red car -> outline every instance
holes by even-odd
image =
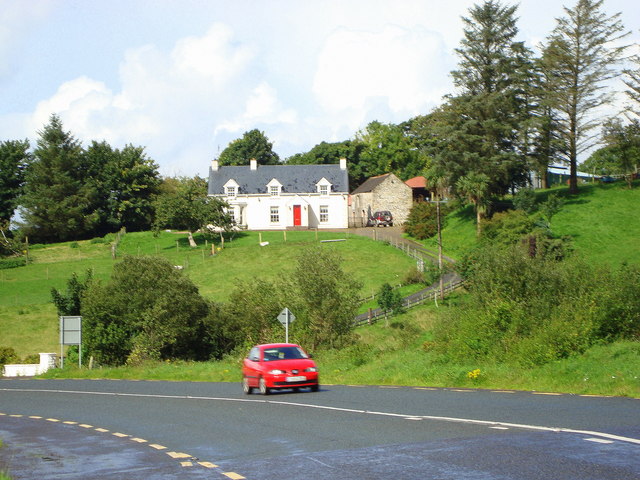
[[[315,393],[319,388],[319,381],[318,370],[315,363],[311,358],[299,345],[282,343],[280,344],[267,344],[254,346],[244,360],[242,371],[242,382],[244,394],[251,394],[254,388],[258,388],[263,395],[267,395],[274,389],[292,389],[297,390],[304,387],[308,387]]]

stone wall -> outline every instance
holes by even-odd
[[[412,189],[396,176],[391,173],[383,182],[378,185],[370,192],[364,192],[353,195],[351,204],[350,215],[350,221],[351,225],[356,226],[360,218],[362,218],[362,212],[372,212],[383,210],[387,210],[392,213],[394,220],[394,225],[400,225],[406,222],[408,216],[413,204],[413,198]]]

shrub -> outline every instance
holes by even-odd
[[[582,353],[597,342],[640,337],[640,300],[637,293],[640,289],[640,268],[625,266],[615,272],[603,267],[593,266],[577,258],[558,261],[542,256],[530,257],[518,245],[507,248],[495,246],[483,246],[474,253],[473,261],[466,261],[465,272],[470,295],[466,303],[445,312],[434,328],[434,349],[444,358],[460,361],[483,358],[518,363],[525,366],[536,365]]]
[[[18,362],[19,358],[15,351],[13,347],[4,347],[0,346],[0,365],[4,365]]]
[[[157,257],[136,257],[130,256],[114,266],[110,284],[103,285],[98,282],[91,282],[82,299],[82,313],[84,321],[83,349],[100,363],[119,366],[126,362],[135,363],[147,359],[207,359],[211,351],[205,340],[210,337],[207,328],[209,305],[199,294],[196,286],[166,259]]]
[[[424,273],[419,271],[416,267],[412,267],[406,274],[402,281],[403,284],[413,285],[414,284],[422,284],[426,282]]]
[[[31,354],[29,355],[28,355],[23,358],[21,363],[26,364],[39,364],[40,362],[40,355],[38,354]]]
[[[8,269],[21,267],[26,265],[26,257],[11,257],[7,258],[0,259],[0,269]]]
[[[431,238],[437,234],[437,208],[434,203],[424,202],[416,202],[412,207],[404,227],[404,231],[414,238],[421,239]],[[441,204],[441,228],[443,228],[447,213],[451,208]]]
[[[536,204],[537,202],[536,195],[533,189],[529,188],[525,188],[520,190],[513,196],[513,205],[517,210],[521,210],[528,214],[532,214],[537,209]]]

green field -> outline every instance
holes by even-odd
[[[199,288],[201,294],[211,300],[221,302],[226,300],[238,281],[245,281],[255,278],[274,279],[288,274],[294,266],[296,257],[313,244],[337,252],[344,259],[343,268],[363,283],[362,297],[371,296],[384,283],[398,284],[415,264],[413,260],[389,245],[345,232],[287,232],[285,240],[284,232],[244,232],[225,242],[222,251],[219,241],[215,246],[217,253],[211,256],[212,244],[197,236],[198,248],[189,248],[186,234],[163,232],[157,237],[148,232],[125,234],[119,246],[117,256],[132,255],[160,255],[180,266]],[[24,267],[0,270],[0,330],[2,334],[1,346],[13,347],[20,357],[46,351],[59,352],[57,315],[51,300],[51,288],[65,289],[67,281],[74,272],[82,277],[90,268],[95,278],[107,280],[114,264],[109,243],[101,243],[97,240],[82,241],[31,247],[30,252],[31,263]],[[270,243],[266,246],[260,246],[259,241]],[[333,242],[323,242],[323,240],[341,240]]]

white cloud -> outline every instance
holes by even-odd
[[[373,120],[396,123],[430,111],[453,88],[449,74],[458,61],[453,51],[462,37],[461,18],[477,0],[458,0],[446,3],[427,0],[328,0],[321,2],[280,1],[264,3],[186,0],[178,7],[171,2],[121,2],[114,6],[107,0],[91,2],[69,2],[0,0],[0,65],[19,66],[6,85],[0,129],[7,138],[34,138],[53,112],[60,115],[66,128],[84,142],[105,139],[116,148],[128,143],[146,146],[148,154],[161,165],[161,173],[204,174],[212,156],[253,127],[265,132],[281,156],[306,151],[321,141],[347,140]],[[520,2],[522,39],[544,38],[562,10],[561,5],[545,0],[542,8],[537,2]],[[30,52],[62,52],[57,58],[21,54],[28,44]],[[87,39],[86,51],[78,52],[78,39]],[[104,37],[104,32],[118,31],[117,39]],[[90,21],[86,23],[87,14],[102,12]],[[610,0],[614,8],[627,0]],[[110,61],[97,61],[104,54]]]
[[[405,119],[427,111],[439,102],[449,84],[446,72],[446,51],[441,36],[420,27],[406,28],[387,26],[378,32],[341,29],[333,33],[327,40],[318,60],[318,66],[313,85],[313,90],[320,105],[334,116],[347,116],[359,124],[370,109],[388,110],[392,117]]]
[[[277,112],[276,92],[265,84],[250,89],[252,81],[245,78],[252,56],[250,48],[234,43],[231,28],[216,23],[201,37],[190,37],[179,40],[172,50],[164,52],[155,45],[148,45],[128,50],[120,67],[120,90],[114,94],[104,83],[84,76],[66,82],[59,87],[53,96],[38,103],[31,121],[33,132],[46,124],[51,113],[58,113],[63,120],[65,128],[84,141],[104,139],[118,147],[125,143],[147,145],[150,156],[160,157],[167,171],[175,171],[178,164],[183,172],[195,170],[195,162],[202,162],[203,158],[186,158],[179,150],[204,150],[190,147],[189,143],[207,143],[206,136],[212,134],[215,118],[229,118],[242,112],[242,104],[246,105],[244,117],[247,122],[272,118],[279,121],[293,118],[291,112]]]

